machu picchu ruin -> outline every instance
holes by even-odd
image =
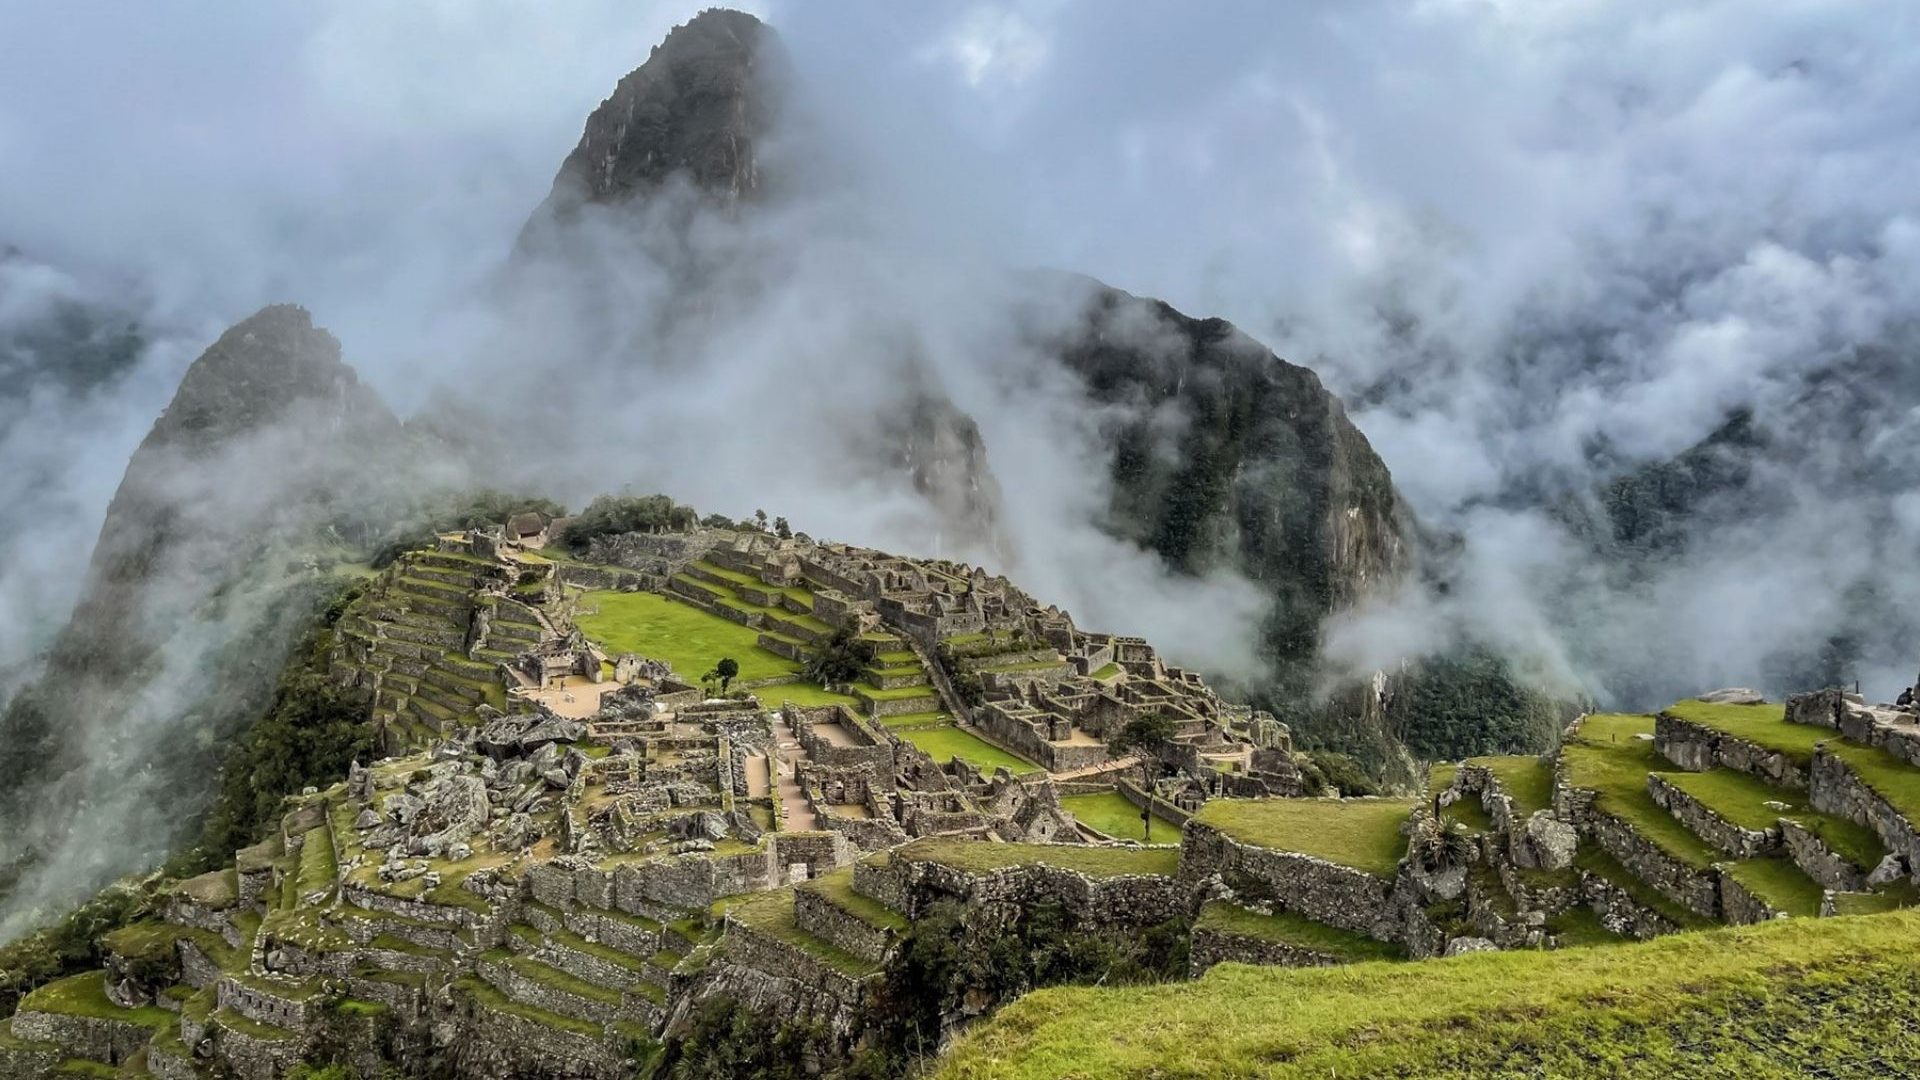
[[[0,1076],[96,1068],[168,1077],[275,1077],[310,1059],[477,1076],[629,1077],[658,1063],[708,1008],[747,1009],[780,1029],[804,1030],[816,1060],[847,1062],[899,1038],[895,982],[914,970],[923,926],[985,949],[1032,931],[1092,935],[1126,949],[1177,940],[1165,979],[1201,979],[1221,963],[1299,968],[1420,962],[1472,952],[1623,944],[1711,927],[1891,911],[1913,902],[1920,858],[1920,716],[1832,689],[1771,704],[1749,691],[1724,691],[1649,715],[1582,715],[1553,755],[1476,758],[1435,766],[1417,798],[1312,793],[1285,724],[1221,696],[1140,639],[1094,632],[983,568],[735,527],[639,533],[568,548],[565,518],[444,532],[353,588],[314,663],[363,704],[375,751],[332,784],[291,795],[263,837],[198,877],[148,882],[140,914],[99,939],[104,966],[34,987],[0,1026]],[[973,977],[928,990],[941,1035],[958,1034],[1006,993]]]
[[[107,5],[0,5],[0,312],[0,732],[0,1080],[1456,1080],[1855,1080],[1920,1074],[1920,573],[1920,309],[1913,14],[1886,0],[1814,5],[1041,3],[779,4],[751,12],[691,4]]]

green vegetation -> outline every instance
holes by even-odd
[[[1824,890],[1789,860],[1783,857],[1740,860],[1727,865],[1727,873],[1751,894],[1765,902],[1775,910],[1793,915],[1811,917],[1819,914]]]
[[[1178,848],[1107,847],[1070,844],[986,843],[935,837],[917,840],[891,852],[894,859],[923,860],[972,871],[988,871],[1023,865],[1046,865],[1076,871],[1095,878],[1135,875],[1173,876],[1178,870]]]
[[[599,1025],[511,1000],[493,986],[477,978],[469,976],[456,980],[453,986],[486,1009],[513,1015],[534,1023],[594,1039],[600,1039],[604,1033]]]
[[[297,887],[297,894],[303,897],[319,893],[331,893],[336,884],[338,868],[337,854],[331,829],[325,824],[306,832],[301,848]]]
[[[1091,794],[1061,797],[1062,806],[1084,824],[1116,839],[1147,840],[1146,827],[1141,818],[1141,810],[1116,790]],[[1181,826],[1155,814],[1152,840],[1157,843],[1178,843],[1181,836]]]
[[[989,769],[1004,767],[1017,774],[1039,772],[1040,767],[990,744],[963,729],[953,726],[900,729],[898,734],[942,765],[958,757],[977,767]]]
[[[351,761],[369,759],[373,749],[373,726],[364,692],[341,686],[329,673],[334,624],[345,608],[339,600],[284,672],[265,716],[249,729],[223,767],[220,793],[207,819],[199,845],[176,870],[204,868],[227,860],[237,849],[251,845],[278,816],[283,799],[310,786],[328,786],[344,776]]]
[[[1475,754],[1536,752],[1552,746],[1560,730],[1571,717],[1559,703],[1520,684],[1499,657],[1483,650],[1468,650],[1460,654],[1424,659],[1399,683],[1390,706],[1393,724],[1410,751],[1422,759],[1456,760]]]
[[[1411,813],[1413,802],[1393,799],[1339,800],[1277,798],[1244,800],[1220,799],[1210,800],[1193,819],[1193,824],[1211,826],[1235,841],[1253,846],[1308,855],[1382,877],[1392,877],[1406,850],[1406,839],[1401,830]]]
[[[80,973],[42,986],[22,999],[19,1006],[22,1011],[35,1011],[126,1022],[150,1028],[157,1028],[172,1024],[175,1015],[167,1009],[151,1005],[129,1010],[115,1004],[106,996],[104,971],[93,971]]]
[[[1767,749],[1777,751],[1803,766],[1811,762],[1815,746],[1823,742],[1840,743],[1839,732],[1827,728],[1785,722],[1784,706],[1779,704],[1743,705],[1711,704],[1688,699],[1662,710],[1668,715],[1732,735]]]
[[[1865,919],[1791,920],[1600,948],[1484,953],[1422,964],[1369,964],[1333,969],[1281,969],[1223,965],[1195,984],[1148,988],[1047,990],[1018,1000],[960,1039],[937,1080],[1188,1077],[1315,1077],[1600,1076],[1660,1080],[1678,1076],[1785,1077],[1906,1075],[1920,1069],[1920,1042],[1904,1033],[1920,1002],[1920,966],[1909,944],[1920,931],[1920,915],[1901,913]]]
[[[1366,936],[1321,924],[1291,911],[1278,911],[1269,915],[1230,903],[1216,901],[1207,903],[1193,926],[1196,931],[1204,929],[1253,938],[1329,955],[1348,962],[1400,959],[1403,955],[1398,947]]]
[[[740,669],[737,677],[745,682],[799,673],[800,665],[759,648],[754,630],[656,593],[601,590],[587,592],[582,598],[582,613],[575,621],[584,634],[614,654],[631,652],[662,660],[690,682],[709,667],[717,656],[736,657]]]
[[[1552,806],[1552,766],[1547,759],[1531,756],[1500,756],[1469,759],[1470,763],[1488,768],[1499,781],[1507,795],[1511,798],[1515,812],[1523,817]]]
[[[99,968],[103,959],[101,942],[105,934],[148,915],[152,899],[144,892],[118,883],[101,891],[55,924],[0,947],[0,1015],[10,1015],[20,998],[37,986],[71,973]]]
[[[1646,785],[1649,773],[1666,775],[1677,771],[1654,750],[1652,740],[1636,737],[1653,733],[1652,717],[1623,714],[1598,714],[1585,718],[1574,739],[1562,749],[1568,786],[1597,792],[1596,808],[1617,818],[1672,857],[1701,870],[1718,860],[1720,854],[1653,802]]]
[[[1701,773],[1679,772],[1663,775],[1666,781],[1703,803],[1727,821],[1743,828],[1759,831],[1774,827],[1780,818],[1789,818],[1822,838],[1835,852],[1867,871],[1875,867],[1885,855],[1884,845],[1871,829],[1839,817],[1812,810],[1807,804],[1805,792],[1775,788],[1750,775],[1726,769],[1715,769]]]
[[[1581,843],[1575,858],[1575,867],[1608,881],[1628,894],[1636,903],[1660,916],[1670,923],[1682,929],[1704,929],[1716,925],[1713,921],[1676,903],[1629,871],[1595,843]]]
[[[633,532],[683,531],[692,527],[699,518],[693,508],[677,504],[669,497],[658,494],[638,497],[605,495],[593,499],[580,514],[568,522],[561,540],[576,553],[584,552],[594,538]]]

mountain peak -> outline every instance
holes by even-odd
[[[564,219],[588,204],[617,204],[657,188],[675,174],[683,175],[698,189],[732,202],[752,195],[759,185],[755,148],[769,127],[773,101],[764,84],[765,60],[778,45],[772,31],[751,14],[715,7],[677,27],[653,50],[646,62],[619,81],[613,93],[588,117],[580,142],[561,165],[549,196],[529,222],[528,233],[549,219]]]

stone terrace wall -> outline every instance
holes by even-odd
[[[15,1038],[28,1042],[58,1044],[68,1057],[80,1057],[111,1064],[119,1064],[137,1052],[148,1040],[151,1033],[147,1028],[126,1021],[23,1009],[13,1014],[12,1033]]]
[[[1834,852],[1822,839],[1790,819],[1783,819],[1780,824],[1783,845],[1793,862],[1824,888],[1847,892],[1867,891],[1866,872]]]
[[[864,879],[856,870],[856,889],[891,905],[890,896],[903,901],[897,909],[914,916],[939,899],[959,899],[971,905],[1008,904],[1022,909],[1049,903],[1060,905],[1073,920],[1113,927],[1147,927],[1187,913],[1187,889],[1180,880],[1154,875],[1129,875],[1096,878],[1074,871],[1036,863],[984,871],[962,869],[927,860],[905,860],[897,854],[886,868],[871,869]],[[873,879],[880,874],[895,877],[894,884],[877,884]]]
[[[1344,962],[1339,957],[1280,942],[1247,936],[1209,927],[1196,927],[1192,934],[1189,955],[1188,978],[1197,978],[1218,963],[1235,962],[1260,965],[1294,967],[1333,966]]]
[[[1757,831],[1736,825],[1659,775],[1651,772],[1648,776],[1649,793],[1654,802],[1691,831],[1716,848],[1740,858],[1751,858],[1773,854],[1780,849],[1782,842],[1779,826]]]
[[[1304,854],[1255,847],[1238,842],[1213,827],[1194,822],[1186,827],[1181,848],[1180,878],[1193,885],[1217,875],[1232,886],[1237,878],[1252,881],[1280,906],[1332,926],[1369,935],[1383,941],[1404,943],[1404,934],[1389,907],[1391,884],[1381,878]]]
[[[1566,788],[1559,791],[1560,808],[1559,815],[1589,837],[1630,872],[1677,903],[1707,918],[1719,918],[1719,875],[1709,870],[1698,870],[1673,857],[1621,820],[1598,810],[1594,804],[1594,793],[1579,789]]]
[[[1706,771],[1715,767],[1724,767],[1753,775],[1773,785],[1795,789],[1805,789],[1809,783],[1807,770],[1786,755],[1701,725],[1662,713],[1656,716],[1655,749],[1678,767],[1691,771]]]
[[[1823,747],[1816,750],[1812,766],[1811,802],[1815,809],[1840,816],[1869,827],[1879,836],[1890,852],[1903,858],[1916,879],[1920,881],[1920,832],[1895,808],[1865,783],[1840,759]]]
[[[512,1076],[561,1076],[612,1080],[626,1075],[626,1067],[619,1053],[605,1041],[549,1026],[510,1013],[477,1007],[461,1026],[464,1037],[453,1041],[454,1064],[458,1076],[479,1080]]]
[[[874,963],[883,962],[891,948],[892,936],[886,929],[873,926],[810,890],[800,889],[794,893],[794,913],[796,923],[800,929],[833,943],[851,954]]]

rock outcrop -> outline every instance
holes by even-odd
[[[380,516],[376,504],[394,472],[373,464],[391,453],[402,434],[397,420],[341,359],[338,343],[299,307],[276,304],[233,326],[189,367],[171,403],[134,454],[105,517],[81,600],[50,652],[40,680],[13,700],[0,728],[0,817],[10,821],[0,842],[0,866],[23,868],[71,837],[92,849],[102,829],[139,851],[124,865],[107,856],[91,861],[98,880],[73,880],[61,892],[69,896],[163,853],[172,836],[160,832],[191,819],[210,789],[223,740],[259,711],[295,635],[332,588],[323,585],[335,560],[323,554],[329,543]],[[137,802],[152,835],[113,820]],[[76,807],[54,822],[33,807]]]

